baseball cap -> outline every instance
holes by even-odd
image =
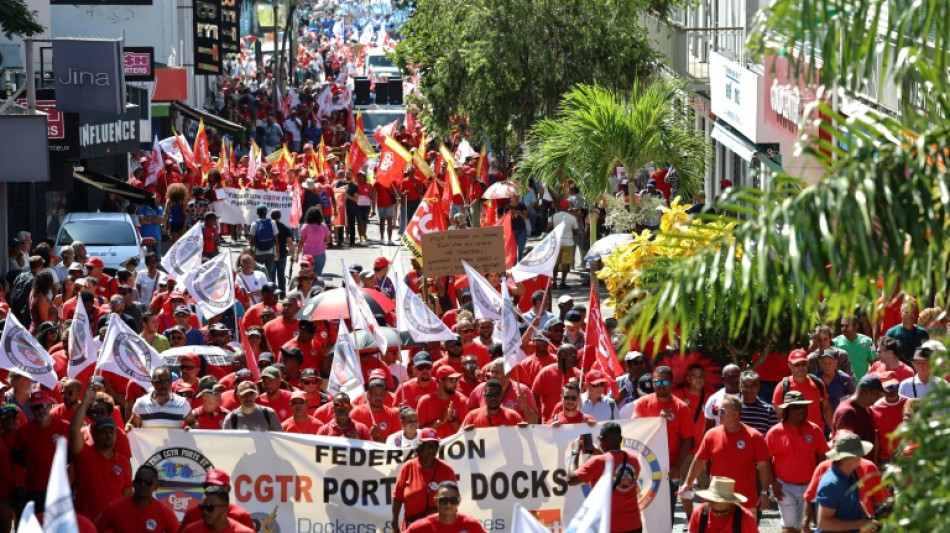
[[[7,403],[0,406],[0,418],[4,418],[19,417],[20,411],[16,404],[11,403]]]
[[[306,393],[298,390],[299,391],[294,391],[291,395],[290,401],[299,400],[308,401],[308,397]]]
[[[832,349],[824,349],[826,350],[821,350],[819,353],[819,359],[826,357],[829,357],[837,359],[837,353]]]
[[[447,365],[443,365],[437,370],[435,375],[436,379],[457,378],[461,376],[461,374],[457,372],[451,367]]]
[[[34,391],[31,395],[31,401],[30,406],[49,405],[54,403],[52,398],[44,391]]]
[[[429,353],[425,351],[420,351],[414,355],[413,360],[413,365],[417,367],[423,365],[427,365],[431,366],[432,362],[431,357]]]
[[[370,371],[368,377],[370,380],[375,379],[379,379],[386,380],[386,373],[382,370],[377,368]]]
[[[642,359],[644,363],[646,360],[645,354],[635,350],[631,350],[626,353],[624,357],[624,361],[633,361],[638,359]]]
[[[544,329],[549,332],[553,327],[558,326],[563,326],[564,322],[558,318],[551,318],[546,324]]]
[[[200,357],[196,354],[192,353],[188,353],[179,355],[177,359],[180,363],[185,361],[189,361],[199,366],[201,361]]]
[[[567,294],[564,294],[559,297],[557,301],[558,306],[559,305],[574,301],[573,300],[573,297]]]
[[[237,387],[236,391],[238,396],[243,396],[251,392],[255,394],[259,393],[258,392],[255,383],[252,381],[242,381]]]
[[[278,285],[273,282],[267,282],[262,286],[261,291],[263,293],[274,293],[278,291]]]
[[[97,419],[93,423],[93,430],[97,431],[103,428],[116,428],[116,422],[112,416],[104,416]]]
[[[362,265],[356,263],[349,265],[348,270],[349,273],[360,273],[364,270],[363,269]]]
[[[315,332],[315,325],[311,320],[299,319],[297,325],[299,330],[311,332]]]
[[[106,386],[106,382],[103,376],[99,375],[95,375],[90,378],[88,382],[88,386],[99,386],[104,387]]]
[[[207,486],[217,486],[230,487],[230,476],[224,471],[220,469],[214,468],[207,472],[205,481],[202,485]]]
[[[886,371],[884,372],[878,372],[877,376],[880,380],[882,385],[885,389],[899,385],[899,380],[898,380],[895,372],[891,371]]]
[[[374,268],[379,269],[383,268],[390,265],[390,262],[384,257],[377,257],[374,261]]]
[[[261,371],[261,379],[266,378],[281,379],[280,370],[272,366],[268,366],[268,367]]]
[[[302,257],[301,258],[299,262],[302,265],[313,265],[313,260],[311,256],[306,255]]]
[[[186,306],[185,305],[181,305],[177,307],[176,307],[174,311],[174,315],[185,314],[190,315],[191,313],[190,309]]]
[[[574,326],[580,323],[582,319],[582,317],[579,311],[571,310],[573,311],[568,311],[565,315],[564,324]]]
[[[256,327],[251,327],[244,333],[248,336],[252,336],[252,335],[260,337],[262,337],[262,331],[260,328]]]
[[[436,430],[432,428],[421,428],[418,433],[418,438],[419,442],[439,442],[439,438]]]
[[[226,325],[220,322],[213,324],[209,329],[209,331],[214,332],[224,332],[229,333],[230,331]]]
[[[884,388],[880,379],[876,375],[872,374],[867,374],[862,377],[858,383],[858,386],[866,389],[884,392]]]
[[[85,264],[86,267],[104,267],[104,263],[101,258],[97,257],[91,257]]]
[[[263,212],[266,213],[268,209],[266,205],[264,204],[259,204],[256,209],[256,211],[258,214]]]
[[[598,370],[592,370],[586,374],[586,380],[589,384],[606,383],[607,379],[606,375],[602,372]]]
[[[72,262],[69,266],[67,270],[68,271],[83,271],[84,269],[83,265],[77,262]]]
[[[790,352],[789,356],[788,361],[791,364],[807,361],[807,353],[801,349],[797,349]]]
[[[274,361],[274,357],[272,353],[270,352],[262,352],[258,357],[258,362],[265,361],[269,363],[273,363]]]
[[[913,358],[915,360],[929,360],[934,352],[947,353],[947,349],[942,342],[935,340],[928,340],[920,345],[915,351]]]
[[[253,380],[253,373],[249,369],[243,368],[235,372],[235,376],[234,381],[238,384],[245,381]]]
[[[295,346],[289,347],[281,347],[280,351],[282,354],[284,359],[291,357],[301,362],[302,362],[304,358],[304,354],[300,348]]]

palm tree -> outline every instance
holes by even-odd
[[[560,188],[566,177],[572,179],[579,187],[583,195],[592,200],[600,198],[608,188],[608,181],[618,162],[632,174],[651,161],[657,165],[670,164],[676,168],[679,178],[679,194],[689,199],[700,189],[705,175],[708,153],[703,136],[688,123],[682,111],[682,85],[674,81],[658,80],[645,84],[635,84],[626,96],[598,86],[578,85],[564,96],[555,117],[537,122],[529,139],[519,166],[519,176],[532,176],[554,189]]]

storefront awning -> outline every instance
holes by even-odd
[[[744,160],[750,163],[758,150],[755,145],[750,142],[739,134],[732,131],[728,128],[720,123],[716,123],[711,134],[711,138],[717,141]]]
[[[136,187],[116,178],[95,172],[85,170],[83,171],[74,171],[72,176],[76,179],[88,185],[102,190],[108,192],[114,193],[126,199],[141,203],[152,194]]]
[[[175,101],[171,103],[171,108],[179,112],[196,120],[203,120],[205,124],[219,130],[239,135],[243,134],[245,130],[241,125],[229,121],[200,109],[193,107],[180,101]]]

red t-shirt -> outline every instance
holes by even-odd
[[[417,409],[419,420],[419,426],[424,427],[437,421],[450,409],[454,409],[454,420],[460,422],[464,419],[468,412],[468,398],[457,392],[454,395],[446,399],[442,399],[436,394],[430,394],[423,397],[419,401]],[[451,423],[446,423],[436,428],[436,430],[441,440],[451,436],[456,432]]]
[[[514,426],[524,421],[522,417],[516,412],[510,409],[503,407],[494,415],[489,415],[487,411],[487,407],[481,407],[468,413],[462,422],[462,428],[473,424],[476,428],[509,426]]]
[[[339,426],[338,421],[334,418],[324,425],[318,430],[317,435],[343,437],[371,441],[372,437],[367,426],[351,419],[346,427]]]
[[[860,498],[867,509],[874,509],[874,504],[878,504],[891,497],[889,490],[882,483],[880,471],[872,461],[862,458],[855,471],[858,481]],[[804,499],[809,502],[814,502],[817,493],[818,485],[823,475],[830,469],[834,462],[832,459],[826,459],[817,465],[804,495]]]
[[[456,520],[453,524],[443,524],[439,522],[438,514],[433,514],[415,522],[405,530],[408,533],[484,533],[485,531],[480,521],[470,516],[458,512]]]
[[[542,369],[557,362],[557,357],[546,352],[540,357],[534,354],[529,356],[517,365],[509,376],[513,380],[518,381],[530,387]]]
[[[915,372],[911,367],[904,363],[900,363],[899,366],[893,369],[888,369],[884,363],[880,360],[873,363],[869,368],[868,373],[894,372],[898,382],[901,382],[907,379],[915,377]]]
[[[303,361],[300,366],[300,370],[309,369],[315,369],[319,374],[324,358],[323,344],[315,336],[312,341],[305,346],[299,343],[298,339],[293,339],[284,344],[282,348],[290,348],[295,347],[300,348],[303,354]]]
[[[287,419],[282,422],[282,427],[284,432],[289,433],[307,434],[316,435],[318,431],[323,425],[323,423],[309,415],[307,419],[303,423],[295,421],[293,417]]]
[[[654,393],[642,397],[637,400],[634,407],[634,418],[660,417],[664,409],[670,410],[667,416],[667,429],[669,456],[671,463],[678,459],[680,448],[680,439],[692,438],[693,432],[692,413],[683,401],[673,396],[670,401],[661,402]]]
[[[434,469],[424,470],[416,457],[404,463],[398,474],[396,484],[393,491],[393,498],[404,502],[403,524],[407,517],[411,518],[437,507],[435,500],[438,484],[444,481],[456,481],[456,476],[452,467],[443,461],[436,459]]]
[[[822,428],[826,427],[824,421],[822,414],[821,402],[828,399],[827,390],[819,388],[810,377],[806,377],[804,382],[800,383],[790,376],[788,391],[798,391],[802,393],[805,400],[812,401],[808,408],[808,420]],[[783,403],[783,383],[781,380],[776,387],[773,395],[772,404],[777,406]]]
[[[132,456],[129,439],[127,434],[123,427],[117,425],[116,429],[115,448],[118,454],[128,457]],[[81,430],[86,446],[93,446],[94,444],[90,430],[90,426],[86,425]]]
[[[246,526],[229,517],[229,526],[227,529],[216,532],[208,528],[201,519],[181,529],[179,533],[256,533],[254,528]]]
[[[556,363],[545,367],[537,375],[531,387],[532,391],[540,399],[541,418],[545,421],[549,419],[553,413],[555,407],[561,400],[562,389],[572,377],[581,378],[581,372],[576,368],[571,368],[566,374],[562,372]]]
[[[576,411],[574,415],[566,415],[561,409],[552,414],[551,418],[543,422],[548,425],[552,425],[556,423],[565,424],[571,424],[593,422],[597,421],[594,417],[585,414],[580,411]]]
[[[707,432],[696,454],[696,458],[706,461],[712,460],[710,466],[710,476],[728,477],[735,480],[735,492],[747,497],[747,502],[742,505],[747,508],[755,508],[758,503],[756,483],[757,463],[769,460],[770,456],[764,437],[757,431],[742,424],[739,431],[732,433],[726,431],[724,426],[720,425]]]
[[[249,528],[251,532],[255,532],[253,521],[249,512],[243,508],[232,502],[229,502],[228,517],[236,524]],[[201,510],[195,505],[185,512],[181,522],[181,528],[180,532],[185,530],[186,526],[196,523],[203,525],[201,514]],[[244,529],[234,529],[230,531],[240,532],[244,532]],[[197,530],[200,531],[208,531],[206,530]]]
[[[695,454],[700,442],[701,442],[705,432],[705,422],[704,409],[707,398],[705,389],[699,394],[693,394],[685,387],[677,388],[673,393],[674,396],[682,400],[687,406],[690,412],[690,419],[693,423],[693,435],[694,443],[690,453]]]
[[[473,342],[466,346],[463,346],[462,355],[463,358],[468,355],[474,355],[477,359],[478,367],[481,368],[489,364],[491,361],[490,353],[486,347],[479,343]]]
[[[242,330],[246,332],[251,326],[263,326],[262,322],[260,318],[260,314],[265,306],[263,302],[260,302],[248,308],[241,320],[241,324]],[[282,310],[282,306],[278,303],[271,307],[279,314]]]
[[[135,506],[131,495],[108,504],[97,519],[95,524],[98,531],[102,533],[113,531],[117,533],[176,533],[180,527],[176,514],[167,506],[155,499],[144,507]]]
[[[94,446],[85,446],[82,451],[72,458],[73,478],[76,485],[74,506],[76,511],[91,519],[97,518],[104,508],[109,504],[122,498],[125,490],[132,489],[132,471],[129,457],[116,453],[110,458],[105,458]]]
[[[55,454],[57,437],[68,439],[70,432],[70,424],[54,418],[47,427],[39,427],[34,421],[23,426],[17,431],[13,446],[13,450],[24,452],[26,464],[26,489],[32,491],[46,491],[51,465]]]
[[[870,408],[879,439],[880,447],[880,458],[886,460],[890,460],[899,440],[892,435],[903,419],[903,410],[908,398],[904,397],[899,397],[898,401],[894,404],[890,404],[883,398]]]
[[[222,425],[225,418],[230,411],[219,406],[214,412],[206,412],[203,407],[199,407],[192,410],[192,414],[196,422],[196,429],[215,430],[222,429]]]
[[[273,397],[270,397],[266,394],[260,394],[255,402],[259,405],[270,407],[277,413],[278,418],[282,421],[293,415],[290,406],[290,401],[292,394],[289,390],[278,389]]]
[[[19,484],[22,486],[24,472],[21,466],[16,464],[10,460],[0,460],[0,500],[8,500],[13,496],[14,488]],[[6,438],[0,438],[0,457],[6,458],[11,456],[12,450],[12,443],[8,448]]]
[[[785,422],[781,422],[768,431],[765,438],[769,451],[772,456],[774,475],[784,482],[799,485],[808,483],[815,466],[824,459],[824,455],[829,449],[821,429],[816,425],[806,420],[800,428],[795,428]]]
[[[375,425],[379,426],[381,437],[380,442],[384,442],[389,435],[397,432],[402,429],[398,411],[395,409],[384,405],[380,412],[372,412],[369,406],[365,404],[353,409],[350,416],[354,420],[364,425],[368,428],[372,428]]]
[[[440,367],[446,366],[450,368],[455,372],[462,373],[461,358],[453,359],[447,355],[434,363],[432,369],[432,373],[434,376]]]
[[[421,397],[431,393],[435,393],[439,387],[438,382],[434,379],[430,379],[427,386],[421,386],[417,378],[413,378],[408,381],[400,385],[396,392],[396,397],[401,405],[407,405],[416,408]]]
[[[529,408],[538,411],[534,395],[529,387],[521,383],[510,380],[507,389],[503,390],[503,395],[501,401],[501,406],[514,411],[524,419],[525,414],[522,410],[518,401],[518,395],[519,389],[525,396],[525,401]],[[486,405],[484,399],[484,392],[485,384],[483,383],[476,386],[470,395],[468,395],[469,400],[468,405],[470,411]]]
[[[726,517],[718,517],[710,509],[706,523],[706,527],[705,531],[708,533],[734,533],[733,525],[735,512],[743,513],[740,520],[740,533],[756,533],[759,531],[756,517],[751,511],[740,506],[734,506],[732,511]],[[703,503],[693,510],[689,520],[688,529],[688,533],[699,533],[701,526],[702,510],[710,505],[707,503]]]
[[[634,453],[626,450],[616,450],[609,452],[613,459],[614,477],[615,487],[612,492],[610,532],[631,531],[642,527],[637,491],[640,467],[638,458]],[[576,472],[577,477],[582,481],[593,486],[602,476],[606,465],[607,455],[603,454],[588,459]]]
[[[392,186],[388,187],[383,187],[378,181],[373,185],[376,195],[376,204],[378,208],[384,208],[394,206],[393,197]]]
[[[370,372],[377,369],[382,371],[386,376],[386,388],[390,391],[395,389],[395,385],[389,367],[376,356],[360,355],[360,362],[364,383],[368,383],[370,378],[369,377]]]
[[[273,350],[279,352],[279,348],[294,338],[295,338],[298,331],[298,320],[295,319],[288,323],[284,321],[282,317],[278,317],[264,325],[263,331],[268,344]]]

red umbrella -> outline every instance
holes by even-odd
[[[295,318],[311,320],[336,320],[340,318],[349,319],[350,317],[346,299],[346,292],[344,288],[336,288],[321,293],[306,302]],[[374,289],[361,288],[363,295],[375,315],[387,315],[395,309],[395,303],[382,293]]]

